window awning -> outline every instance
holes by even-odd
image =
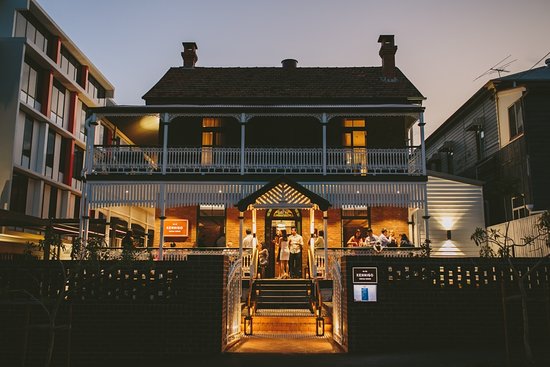
[[[320,210],[325,211],[331,206],[330,202],[313,192],[309,190],[285,176],[282,176],[268,183],[260,189],[239,201],[237,205],[238,209],[242,212],[246,210],[251,206],[262,209],[275,208],[294,208],[296,209],[313,207],[315,204]]]

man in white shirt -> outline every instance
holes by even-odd
[[[386,232],[388,232],[386,228],[383,228],[379,237],[378,236],[378,241],[380,241],[380,245],[383,247],[387,247],[390,243],[390,241],[388,237],[387,238],[388,233]]]
[[[303,238],[301,235],[297,234],[296,227],[291,227],[291,234],[288,238],[290,254],[289,261],[289,269],[291,278],[302,278],[302,256]]]
[[[250,229],[246,229],[246,235],[243,239],[243,247],[244,249],[249,248],[255,248],[257,245],[257,240],[252,234]]]

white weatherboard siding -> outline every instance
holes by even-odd
[[[530,236],[535,237],[538,233],[536,226],[542,214],[538,213],[530,216],[499,224],[488,227],[489,231],[491,229],[498,230],[502,236],[507,235],[515,244],[523,244],[526,237]],[[546,244],[547,239],[542,237],[534,241],[533,246],[523,247],[518,247],[514,249],[514,255],[517,257],[540,257],[548,255],[550,252],[550,248]],[[495,253],[499,248],[493,247]]]
[[[484,227],[483,197],[481,185],[456,181],[449,178],[436,177],[429,175],[427,189],[429,216],[429,228],[433,257],[479,257],[479,250],[470,237],[477,227]],[[421,239],[425,239],[425,231],[422,219],[423,209],[415,212]],[[447,230],[451,230],[451,240],[447,239]]]

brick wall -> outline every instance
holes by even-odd
[[[408,219],[408,208],[386,207],[373,207],[371,210],[371,226],[375,235],[380,235],[382,229],[385,228],[389,231],[394,230],[396,237],[401,233],[409,234]]]

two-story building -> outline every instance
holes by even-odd
[[[215,246],[221,236],[228,246],[239,247],[246,227],[261,241],[270,244],[277,228],[288,230],[294,225],[307,242],[312,233],[323,230],[328,247],[342,247],[357,228],[371,227],[378,236],[384,227],[398,236],[404,233],[419,246],[426,238],[425,233],[430,233],[424,148],[423,96],[395,65],[396,46],[392,35],[383,35],[379,37],[382,67],[300,67],[295,59],[284,59],[280,67],[261,67],[249,68],[197,67],[197,44],[184,42],[183,66],[171,68],[144,96],[146,106],[108,106],[94,109],[89,121],[89,134],[93,137],[96,120],[107,118],[135,144],[117,143],[98,146],[89,143],[82,227],[86,238],[87,216],[110,207],[140,207],[154,215],[155,222],[153,246],[166,250],[166,246],[174,247]],[[413,141],[413,129],[418,129],[419,141]]]
[[[520,241],[525,235],[533,233],[534,221],[527,219],[522,219],[550,208],[550,195],[547,188],[550,183],[550,169],[546,161],[547,157],[545,144],[549,141],[550,133],[547,123],[550,117],[550,107],[548,103],[550,95],[550,58],[545,66],[490,80],[483,86],[435,131],[426,140],[426,150],[427,164],[429,169],[484,181],[485,217],[486,225],[490,226],[510,221],[518,221],[525,222],[527,232],[518,229],[516,240]]]

